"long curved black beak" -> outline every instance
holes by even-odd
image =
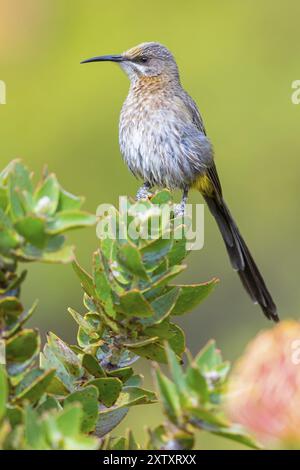
[[[124,59],[122,55],[106,55],[104,56],[100,56],[87,59],[81,62],[81,64],[95,62],[107,61],[118,62],[122,62]]]

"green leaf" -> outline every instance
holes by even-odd
[[[42,396],[45,392],[48,386],[55,374],[55,370],[41,371],[33,370],[27,375],[19,385],[21,390],[16,396],[17,401],[23,400],[27,400],[35,404]],[[29,383],[30,379],[33,379],[33,381]]]
[[[51,381],[47,387],[46,392],[51,395],[60,396],[67,396],[74,388],[72,379],[69,375],[65,369],[65,377],[68,377],[64,381],[60,379],[57,375],[54,376]],[[68,387],[64,384],[67,383]],[[56,374],[58,373],[56,369]]]
[[[16,297],[6,296],[7,297],[0,298],[0,316],[10,315],[15,316],[19,316],[23,311],[23,307],[21,303]]]
[[[186,245],[187,241],[183,233],[182,226],[177,226],[179,227],[176,227],[173,233],[173,244],[172,248],[168,254],[167,256],[168,260],[169,266],[170,267],[181,264],[181,263],[187,255]],[[177,238],[177,231],[180,235],[180,238]]]
[[[48,263],[68,263],[74,260],[74,247],[70,246],[66,246],[62,248],[55,251],[51,251],[41,250],[31,245],[27,245],[22,248],[19,248],[14,251],[15,256],[19,259],[23,261],[38,261]]]
[[[27,168],[19,161],[15,161],[12,166],[12,170],[9,175],[8,180],[8,184],[10,204],[10,212],[12,220],[14,221],[25,216],[26,211],[31,209],[30,204],[27,208],[26,206],[27,195],[28,196],[32,194],[32,184],[30,174]]]
[[[82,406],[83,414],[83,418],[81,426],[81,431],[85,433],[92,432],[95,428],[97,422],[98,416],[98,389],[94,386],[90,385],[79,391],[74,392],[65,399],[64,403],[64,407],[72,403],[80,403]]]
[[[63,436],[74,437],[78,435],[80,431],[81,424],[83,415],[82,409],[80,405],[75,403],[65,407],[58,416],[56,421],[59,429]]]
[[[139,251],[133,244],[127,242],[119,246],[118,253],[118,260],[124,267],[128,269],[130,273],[143,279],[147,281],[149,280],[149,278],[142,261],[141,255]]]
[[[126,382],[132,377],[134,372],[132,368],[133,367],[123,367],[123,368],[107,371],[107,375],[111,377],[115,377],[119,378],[122,382]]]
[[[122,382],[117,378],[111,378],[100,378],[87,382],[87,386],[89,385],[93,385],[97,387],[99,394],[99,401],[107,407],[111,407],[116,401],[122,389]]]
[[[40,183],[35,192],[34,196],[35,206],[34,210],[39,214],[53,215],[56,211],[58,205],[59,197],[59,185],[56,177],[53,173],[47,175],[45,179]]]
[[[107,315],[115,319],[116,314],[113,303],[111,289],[109,281],[106,275],[103,263],[102,255],[100,251],[99,251],[94,254],[94,280],[96,293],[96,297],[99,299],[104,310]]]
[[[0,186],[0,209],[4,211],[6,211],[8,203],[8,198],[6,189]]]
[[[68,210],[70,211],[65,211],[57,213],[56,214],[52,221],[47,222],[46,232],[49,234],[59,234],[71,229],[83,227],[91,226],[95,225],[96,221],[96,217],[93,215],[86,212],[73,210]]]
[[[125,450],[126,446],[126,441],[124,437],[120,437],[122,438],[116,438],[116,439],[111,448],[111,450],[116,451],[121,450]]]
[[[27,446],[32,449],[45,450],[49,448],[46,442],[46,437],[42,430],[42,424],[38,420],[38,416],[37,412],[30,407],[26,407],[25,412],[25,438]]]
[[[234,441],[245,445],[253,449],[258,449],[256,450],[262,449],[261,445],[257,442],[256,443],[255,439],[248,435],[244,429],[240,426],[236,425],[233,425],[228,428],[221,429],[218,431],[212,433],[214,434],[223,437],[227,438]]]
[[[158,204],[158,205],[171,203],[172,201],[172,195],[170,191],[166,189],[163,190],[158,192],[151,198],[151,203],[154,204]]]
[[[99,363],[95,358],[95,357],[90,354],[84,354],[82,358],[82,366],[92,375],[97,378],[101,378],[106,376],[105,370],[103,369]]]
[[[126,437],[125,435],[126,443],[126,450],[138,450],[139,448],[139,446],[136,441],[134,437],[133,432],[129,429],[127,429],[126,432]]]
[[[151,317],[154,315],[154,311],[150,304],[147,301],[140,292],[139,290],[135,289],[130,291],[125,292],[122,296],[119,297],[120,302],[120,306],[123,312],[129,317],[141,317],[139,318]]]
[[[167,272],[163,272],[163,274],[160,273],[152,278],[152,283],[151,288],[147,288],[142,292],[144,293],[149,291],[153,289],[157,289],[159,287],[165,286],[169,282],[175,277],[177,276],[187,268],[184,266],[172,266]]]
[[[182,401],[182,395],[184,395],[188,394],[188,388],[183,371],[177,359],[176,355],[167,343],[166,348],[166,352],[168,360],[168,363],[171,374],[171,376],[175,385],[177,389],[177,391],[180,401]]]
[[[152,325],[160,323],[168,317],[172,312],[177,300],[178,296],[178,288],[173,288],[166,293],[159,297],[154,300],[151,304],[154,311],[154,314],[151,320],[147,320],[143,323],[146,325]]]
[[[8,396],[8,389],[7,378],[6,374],[5,367],[4,365],[0,364],[0,423],[5,413],[6,404]]]
[[[158,369],[156,371],[156,377],[158,389],[164,409],[167,415],[171,422],[176,423],[180,422],[181,415],[180,398],[178,394],[177,390],[174,384]]]
[[[71,315],[78,325],[82,328],[84,332],[92,338],[96,339],[99,337],[93,326],[88,322],[77,312],[71,308],[68,308],[68,310]]]
[[[105,412],[100,412],[100,416],[97,422],[96,426],[95,433],[99,438],[105,436],[115,428],[126,416],[128,412],[128,408],[120,408],[114,409],[110,408],[109,410],[105,409]]]
[[[38,331],[31,329],[24,329],[6,341],[6,352],[7,366],[9,375],[15,376],[23,372],[37,355],[39,351],[40,347],[40,339]]]
[[[195,358],[195,361],[201,372],[204,373],[208,371],[213,370],[222,363],[222,357],[220,351],[216,348],[216,344],[214,340],[210,340],[200,351]]]
[[[117,400],[113,406],[113,409],[126,408],[137,405],[155,403],[157,402],[156,396],[154,392],[137,387],[130,387],[124,386]],[[110,409],[105,410],[101,410],[101,415],[106,413],[110,411]]]
[[[75,377],[80,377],[82,374],[82,369],[80,360],[67,344],[54,334],[50,332],[47,337],[48,344],[51,349],[55,355],[63,364],[66,369]]]
[[[170,346],[177,355],[180,356],[185,350],[185,336],[183,331],[179,326],[172,323],[170,323],[170,327],[172,332],[172,334],[169,340],[168,341]]]
[[[37,216],[31,215],[27,215],[17,221],[14,225],[15,229],[26,239],[26,241],[39,248],[44,248],[47,240],[47,236],[45,232],[45,228],[46,224],[45,219]]]
[[[161,344],[157,342],[154,343],[139,347],[134,346],[132,350],[134,351],[134,353],[149,360],[150,360],[161,363],[166,363],[167,361],[166,357],[165,350],[162,344]],[[131,347],[127,346],[129,350]]]
[[[209,392],[205,378],[200,372],[199,369],[191,365],[190,367],[189,365],[186,375],[186,383],[191,390],[199,397],[200,401],[202,404],[208,402],[209,402]]]
[[[170,238],[159,238],[153,241],[141,250],[142,259],[146,269],[154,269],[161,262],[171,249],[173,241],[170,236]]]
[[[59,395],[66,395],[66,389],[68,393],[69,392],[74,390],[74,381],[76,377],[72,376],[69,371],[60,358],[60,354],[56,355],[56,351],[54,351],[47,343],[44,347],[43,352],[40,356],[41,367],[48,369],[54,368],[56,371],[56,377],[53,378],[47,389],[48,393],[51,393]]]
[[[49,396],[36,408],[40,416],[41,415],[49,411],[55,410],[56,411],[62,410],[61,409],[61,407],[57,399],[53,397]]]
[[[172,315],[182,315],[189,311],[194,309],[197,305],[203,301],[213,289],[219,281],[215,278],[210,281],[205,283],[186,286],[187,285],[179,285],[176,287],[180,288],[179,295],[175,306],[172,312]]]
[[[74,260],[72,264],[74,270],[80,280],[82,287],[89,297],[95,297],[95,288],[94,286],[92,277],[80,266],[76,260]]]
[[[59,201],[57,209],[58,212],[64,211],[75,210],[79,210],[84,202],[84,198],[76,196],[68,192],[62,188],[60,187]]]
[[[24,410],[20,406],[16,406],[11,404],[7,404],[6,409],[6,415],[12,428],[14,428],[18,425],[22,424],[24,420]]]

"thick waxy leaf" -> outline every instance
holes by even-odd
[[[40,347],[40,339],[39,334],[36,330],[30,329],[24,329],[6,341],[6,351],[7,367],[10,375],[15,376],[22,373],[28,367],[31,362],[37,355],[39,351]]]
[[[51,347],[47,343],[44,347],[43,352],[40,356],[40,364],[42,368],[49,369],[55,369],[56,373],[56,378],[55,376],[47,388],[47,392],[59,395],[66,395],[66,391],[69,392],[74,390],[75,386],[74,382],[75,378],[69,372],[69,371],[60,358],[60,356],[55,354]]]
[[[16,222],[14,226],[18,233],[24,237],[27,242],[39,248],[43,248],[46,244],[47,240],[47,236],[45,232],[45,228],[46,224],[45,219],[37,216],[32,215],[28,215],[20,219]]]
[[[102,255],[99,251],[94,254],[94,279],[96,294],[96,296],[99,300],[106,314],[111,317],[115,319],[116,311],[115,313],[112,297],[111,287],[106,275],[103,263]]]
[[[79,196],[79,197],[72,194],[60,187],[59,201],[57,209],[58,212],[64,211],[75,210],[79,210],[84,202],[84,198]]]
[[[259,443],[255,441],[255,439],[248,435],[244,429],[240,426],[236,425],[232,425],[227,428],[220,429],[219,431],[213,432],[213,434],[223,437],[228,438],[234,441],[245,445],[253,449],[260,449],[262,448]]]
[[[20,301],[15,297],[5,296],[7,297],[0,298],[0,316],[7,316],[5,315],[17,317],[23,312],[23,307]]]
[[[53,174],[49,174],[40,184],[37,188],[34,195],[35,207],[34,209],[36,213],[41,214],[53,215],[56,211],[58,204],[60,191],[58,182],[56,176]]]
[[[184,266],[173,266],[166,272],[160,273],[152,278],[152,282],[151,289],[153,289],[164,286],[169,282],[175,277],[185,270],[187,268]],[[147,292],[150,289],[148,288],[147,287],[143,293]]]
[[[147,404],[154,403],[157,401],[155,393],[138,387],[130,387],[124,386],[119,396],[112,408],[114,410],[121,408],[127,408],[131,406],[142,404]],[[101,411],[101,415],[111,411],[103,409]]]
[[[180,285],[182,286],[177,286],[180,290],[178,298],[175,306],[172,311],[172,315],[182,315],[189,311],[194,309],[197,305],[205,299],[219,281],[217,279],[213,279],[207,283],[197,284],[188,286]]]
[[[165,190],[160,191],[157,193],[152,197],[151,198],[151,203],[154,204],[158,204],[158,205],[171,203],[172,201],[172,196],[171,192],[165,189]]]
[[[102,344],[102,341],[98,339],[94,339],[89,336],[80,326],[78,332],[77,337],[78,343],[81,348],[83,348],[87,347],[91,345],[95,346],[97,344]],[[86,320],[95,330],[100,331],[103,321],[100,314],[92,313],[88,313],[84,315],[85,322]]]
[[[123,312],[129,317],[141,317],[139,318],[151,317],[154,315],[154,311],[149,303],[138,290],[132,290],[123,294],[120,298],[120,306]]]
[[[92,375],[97,378],[107,377],[106,376],[105,370],[103,369],[99,363],[95,358],[95,357],[90,354],[84,354],[82,358],[82,366]]]
[[[58,377],[58,375],[55,375],[52,379],[48,386],[46,390],[47,394],[54,395],[59,397],[63,397],[68,395],[70,391],[74,390],[75,386],[71,380],[72,380],[69,374],[66,382],[70,384],[68,388],[63,381]],[[57,370],[56,373],[57,374]]]
[[[163,405],[168,417],[173,423],[177,423],[180,421],[181,413],[180,398],[175,386],[158,368],[156,374],[157,385],[160,396],[162,400]]]
[[[173,288],[165,294],[155,299],[151,304],[154,311],[154,314],[152,318],[148,320],[148,319],[143,323],[146,325],[152,325],[161,323],[164,320],[171,314],[176,303],[178,296],[178,288]]]
[[[17,391],[16,400],[19,401],[23,400],[27,400],[33,403],[37,402],[45,392],[47,388],[55,374],[55,370],[42,371],[42,370],[35,369],[29,373],[18,386]]]
[[[95,431],[95,435],[100,438],[106,435],[114,429],[126,416],[129,410],[128,408],[119,408],[115,409],[111,409],[104,412],[100,412],[99,418],[96,425]]]
[[[167,355],[169,368],[171,373],[172,379],[176,387],[178,395],[180,399],[180,403],[182,400],[184,403],[184,396],[189,394],[188,386],[182,368],[179,363],[175,354],[168,344],[166,344],[166,353]]]
[[[68,345],[55,335],[50,332],[47,338],[49,346],[56,357],[62,362],[64,366],[69,372],[69,373],[75,377],[78,377],[82,375],[82,369],[80,360],[77,356],[71,349]]]
[[[204,403],[209,401],[209,392],[208,388],[207,383],[204,376],[201,374],[198,368],[192,365],[188,368],[186,375],[186,383],[190,390],[192,390],[198,397],[201,403]]]
[[[140,347],[134,347],[134,352],[140,356],[153,361],[161,363],[165,363],[168,361],[167,360],[164,347],[161,343],[157,342],[155,342],[155,343]]]
[[[4,211],[7,209],[8,201],[8,197],[6,189],[0,185],[0,208],[3,212]]]
[[[66,231],[71,229],[83,227],[91,226],[95,225],[96,221],[96,217],[93,215],[82,211],[71,210],[65,211],[57,213],[56,214],[53,220],[48,222],[46,230],[47,234],[58,234]]]
[[[6,415],[9,421],[11,426],[14,427],[18,425],[23,423],[24,417],[24,412],[23,408],[17,405],[7,404],[6,409]]]
[[[89,297],[95,297],[95,288],[94,286],[92,277],[78,264],[76,260],[74,260],[72,264],[73,268],[80,280],[82,287]]]
[[[142,259],[144,264],[146,268],[150,270],[156,268],[158,265],[168,253],[172,247],[173,241],[171,237],[166,239],[160,238],[153,241],[141,250]]]
[[[27,245],[22,248],[17,248],[14,252],[18,259],[25,261],[38,261],[46,263],[68,263],[74,260],[74,246],[66,246],[60,249],[53,251],[41,250],[31,245]]]
[[[202,373],[213,370],[223,362],[220,350],[216,349],[216,345],[214,340],[210,340],[200,351],[196,356],[195,361],[197,365]]]
[[[90,336],[91,338],[96,339],[99,337],[94,328],[89,322],[84,319],[84,317],[77,312],[71,308],[67,309],[73,318],[86,334]]]
[[[8,389],[7,378],[5,369],[4,365],[0,364],[0,424],[5,412],[6,405],[8,394]]]
[[[87,382],[87,385],[93,385],[97,387],[99,394],[99,401],[107,407],[111,407],[116,401],[122,389],[122,382],[117,378],[111,378],[100,378]]]
[[[28,203],[28,196],[32,194],[32,184],[30,174],[27,168],[19,161],[15,161],[13,165],[12,170],[9,175],[8,182],[8,186],[10,202],[10,214],[13,221],[23,217],[26,213],[26,209],[29,210],[32,208],[30,202],[26,208],[26,200]]]
[[[30,309],[26,311],[24,311],[19,315],[13,315],[13,316],[8,323],[8,321],[6,322],[7,328],[3,335],[6,339],[16,333],[30,318],[33,314],[38,304],[38,301],[36,300]]]
[[[130,273],[143,279],[147,281],[149,278],[142,261],[141,255],[138,249],[132,244],[131,245],[129,242],[124,244],[119,247],[118,256],[119,261],[124,267],[128,269]]]
[[[81,426],[81,431],[87,433],[92,432],[95,428],[98,418],[98,391],[97,387],[90,385],[79,391],[74,392],[66,398],[64,402],[64,406],[68,405],[72,403],[80,403],[82,406],[83,414],[83,418]]]
[[[107,372],[107,375],[111,377],[115,377],[119,378],[122,382],[126,382],[132,377],[133,373],[133,369],[130,367],[126,367],[122,368],[110,371]]]

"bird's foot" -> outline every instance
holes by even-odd
[[[149,199],[152,195],[152,192],[150,191],[150,187],[148,184],[144,184],[142,187],[141,186],[137,192],[136,197],[136,199],[137,201]]]
[[[185,205],[182,201],[181,203],[177,204],[174,205],[174,216],[177,217],[184,217],[185,215]]]

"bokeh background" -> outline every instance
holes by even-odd
[[[296,0],[277,2],[270,0],[188,0],[115,1],[92,0],[0,0],[0,78],[7,84],[7,105],[0,105],[0,159],[2,168],[13,158],[20,157],[38,174],[46,162],[68,190],[86,196],[86,208],[93,212],[101,202],[117,204],[119,195],[134,195],[138,184],[127,170],[120,156],[118,144],[118,115],[128,89],[127,78],[115,63],[80,65],[80,60],[96,55],[120,52],[138,43],[151,40],[160,41],[173,51],[179,64],[183,84],[198,103],[215,149],[217,164],[227,201],[265,276],[279,308],[280,317],[299,317],[299,247],[300,105],[291,104],[292,82],[300,78],[299,47],[299,31],[300,3]],[[257,307],[251,303],[230,266],[218,231],[207,210],[204,249],[191,255],[188,260],[188,269],[182,277],[183,282],[196,282],[218,276],[221,281],[214,294],[182,322],[187,335],[187,346],[195,353],[211,336],[216,339],[226,358],[233,359],[241,354],[246,344],[259,330],[270,326]],[[42,331],[53,330],[66,340],[74,342],[75,327],[67,312],[67,305],[82,311],[81,290],[70,266],[29,265],[29,275],[23,297],[28,306],[37,296],[41,302],[33,321]],[[159,407],[136,407],[121,427],[132,426],[143,441],[143,425],[156,425],[161,418]],[[96,231],[87,229],[71,235],[80,263],[89,269],[92,251],[97,247]],[[204,435],[199,437],[198,448],[230,448],[225,440]],[[140,362],[138,369],[145,374],[146,385],[152,386],[144,363]],[[192,194],[190,201],[199,202],[199,194]]]

